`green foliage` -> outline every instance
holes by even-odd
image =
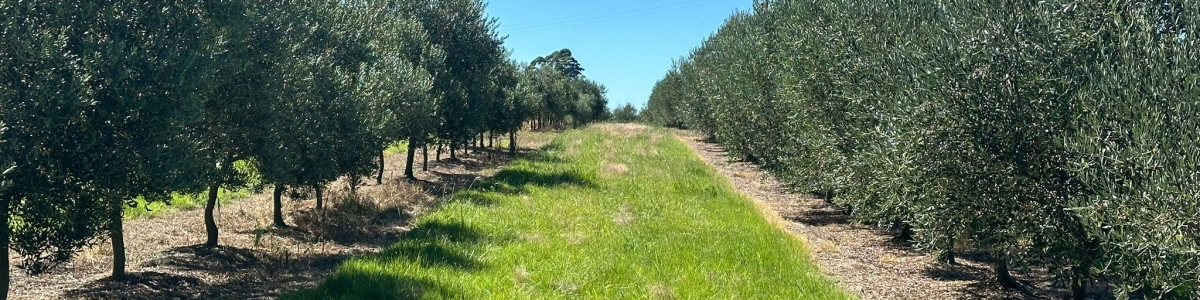
[[[618,108],[612,112],[612,121],[625,123],[634,122],[639,120],[639,113],[638,109],[631,104],[627,103],[627,104]]]
[[[754,13],[738,13],[659,82],[642,117],[651,123],[697,129],[715,138],[736,155],[759,163],[803,191],[813,191],[848,209],[863,222],[891,227],[931,250],[986,250],[1001,264],[1047,267],[1083,298],[1082,288],[1095,277],[1108,277],[1121,297],[1196,297],[1200,263],[1194,259],[1200,248],[1200,230],[1196,230],[1200,207],[1190,175],[1196,172],[1196,79],[1190,67],[1200,55],[1190,31],[1200,16],[1189,1],[1059,1],[877,2],[782,0],[756,2]]]
[[[281,299],[552,299],[575,298],[600,299],[853,299],[815,268],[799,240],[764,220],[759,210],[710,167],[664,130],[643,128],[614,134],[600,126],[565,132],[539,154],[520,159],[477,188],[456,193],[448,204],[416,220],[414,228],[382,252],[349,259],[319,287],[286,295]],[[617,162],[628,168],[616,173],[610,166]],[[645,149],[656,149],[648,156]]]
[[[573,73],[569,70],[560,69],[560,65],[552,60],[541,58],[542,62],[529,65],[523,71],[521,77],[521,84],[524,88],[522,94],[533,99],[529,105],[537,119],[541,121],[542,125],[550,125],[557,128],[576,127],[586,124],[606,119],[608,98],[606,97],[607,89],[599,83],[580,76],[572,77]],[[574,61],[569,55],[570,51],[565,49],[554,53],[550,57],[562,56],[561,52],[566,51],[567,60]]]
[[[10,203],[22,203],[11,214],[22,220],[13,230],[14,249],[25,259],[22,266],[36,273],[69,259],[71,253],[118,224],[121,208],[137,195],[159,200],[170,192],[198,188],[196,175],[206,173],[196,133],[202,114],[200,101],[211,62],[211,49],[205,46],[211,36],[202,19],[202,4],[172,4],[159,1],[46,1],[11,6],[3,23],[4,34],[16,41],[5,53],[4,86],[13,93],[6,100],[5,122],[9,125],[5,140],[4,152],[24,153],[9,176],[14,184],[4,195]]]
[[[565,76],[575,79],[580,78],[584,70],[578,60],[573,57],[573,53],[568,49],[562,49],[545,56],[536,58],[529,63],[535,67],[547,67],[557,71]]]
[[[131,219],[163,216],[174,212],[192,210],[203,206],[207,199],[200,193],[187,193],[177,192],[171,194],[169,199],[161,201],[148,201],[143,197],[134,198],[135,204],[125,207],[124,213],[125,219]],[[265,185],[253,162],[244,160],[233,163],[233,168],[236,173],[234,181],[241,183],[239,185],[220,189],[218,196],[221,204],[248,198],[265,190]]]
[[[202,193],[173,193],[169,199],[165,199],[158,201],[150,201],[141,197],[133,199],[134,203],[125,207],[123,215],[126,220],[144,218],[153,218],[167,216],[176,212],[195,210],[204,206],[207,200],[207,196]],[[249,198],[256,194],[248,188],[231,189],[221,188],[218,193],[219,203],[224,204]]]
[[[401,140],[416,148],[437,139],[460,145],[487,132],[514,132],[535,115],[533,96],[518,67],[509,61],[493,21],[485,17],[482,0],[168,1],[164,0],[0,1],[0,115],[0,213],[9,224],[1,237],[22,259],[20,266],[32,272],[45,272],[108,233],[114,248],[114,278],[123,277],[123,217],[154,215],[198,205],[198,193],[209,187],[222,202],[261,191],[266,185],[316,190],[344,176],[352,182],[380,168],[379,154]],[[597,120],[605,103],[603,87],[593,81],[555,82],[562,90],[560,110],[580,123]],[[211,245],[217,242],[212,200],[205,209]]]
[[[434,73],[433,88],[439,91],[436,115],[439,123],[437,137],[452,144],[465,143],[486,130],[485,115],[493,104],[503,99],[492,85],[490,73],[508,62],[502,47],[502,42],[495,30],[495,21],[485,18],[483,2],[474,0],[420,0],[407,2],[404,11],[420,22],[428,36],[430,43],[443,51],[445,58],[441,65],[442,69]]]
[[[410,145],[407,141],[401,141],[392,144],[384,150],[386,153],[395,154],[400,154],[405,153]]]

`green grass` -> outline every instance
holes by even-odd
[[[136,207],[128,206],[125,209],[125,219],[131,219],[157,217],[180,211],[186,211],[196,209],[203,207],[207,200],[207,193],[198,194],[178,193],[173,193],[172,199],[169,203],[157,201],[148,203],[144,198],[140,198],[134,199],[138,203]],[[218,192],[218,203],[224,204],[229,202],[248,198],[254,195],[254,192],[244,188],[235,190],[231,190],[222,188]]]
[[[203,207],[207,200],[207,192],[195,194],[187,193],[173,193],[171,201],[167,202],[158,201],[150,202],[141,197],[135,199],[137,206],[126,206],[124,210],[125,219],[151,218],[163,216],[174,212],[191,210]],[[263,184],[256,168],[252,163],[245,161],[238,161],[233,165],[243,177],[245,185],[235,189],[222,188],[218,190],[218,203],[223,204],[238,200],[245,199],[257,194],[258,190],[262,188]]]
[[[843,299],[852,298],[814,269],[801,242],[765,221],[755,207],[685,146],[661,128],[622,136],[596,127],[565,132],[540,153],[517,161],[489,181],[472,190],[459,192],[442,207],[419,218],[415,228],[379,254],[349,259],[319,287],[286,295],[284,299],[777,299]]]
[[[385,153],[392,154],[406,154],[408,149],[408,141],[400,141],[395,143],[394,143],[384,150]]]

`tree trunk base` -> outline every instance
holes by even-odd
[[[1011,274],[1006,256],[996,255],[995,262],[995,278],[997,282],[1003,286],[1013,288],[1020,287],[1017,281]]]
[[[316,203],[316,209],[319,210],[323,210],[324,208],[323,195],[323,190],[321,186],[317,185],[313,188],[315,189]]]
[[[409,146],[407,150],[407,156],[405,166],[405,177],[409,179],[416,179],[414,171],[414,165],[416,150],[412,139],[409,139]]]
[[[956,253],[952,250],[944,250],[939,253],[937,259],[939,262],[950,265],[957,265],[956,260]]]
[[[285,222],[283,217],[282,208],[282,201],[281,197],[284,190],[284,187],[277,185],[274,189],[273,196],[273,226],[280,228],[287,228],[288,226]]]
[[[385,153],[384,151],[380,151],[378,168],[378,172],[376,178],[376,184],[378,185],[382,185],[383,183],[383,179],[385,168]]]
[[[205,245],[207,247],[214,247],[218,246],[218,237],[219,233],[215,219],[215,209],[218,201],[219,189],[218,185],[214,184],[209,187],[207,203],[206,204],[204,214],[207,239]]]
[[[123,213],[124,203],[118,201],[113,208],[113,212],[110,213],[110,228],[109,232],[112,249],[112,266],[111,279],[115,281],[123,281],[127,279],[126,268],[126,261],[125,246],[123,238]]]
[[[11,280],[10,273],[11,266],[10,265],[10,242],[11,228],[7,226],[10,222],[9,201],[6,196],[6,199],[0,201],[0,224],[5,224],[5,228],[0,228],[0,249],[2,249],[3,257],[0,257],[0,282],[0,300],[4,300],[8,299],[8,293],[10,289],[10,284]]]

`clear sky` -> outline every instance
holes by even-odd
[[[643,107],[654,85],[670,68],[673,60],[685,55],[718,29],[725,19],[737,10],[750,10],[753,0],[511,0],[489,0],[487,11],[490,16],[499,20],[499,33],[508,36],[504,45],[513,51],[513,59],[526,62],[563,48],[569,48],[585,69],[584,75],[607,86],[610,108],[632,103],[637,107]]]

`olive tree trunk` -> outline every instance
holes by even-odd
[[[123,237],[123,214],[124,202],[120,201],[116,201],[111,209],[110,216],[110,225],[109,232],[112,248],[112,266],[111,279],[118,281],[125,280],[127,276],[125,268],[126,260],[125,247]]]
[[[517,148],[516,139],[516,132],[515,130],[510,132],[509,137],[510,135],[510,142],[509,149],[510,155],[516,155]]]
[[[214,214],[218,199],[219,185],[217,184],[211,184],[209,187],[207,200],[204,212],[204,219],[207,238],[205,245],[207,247],[214,247],[218,246],[218,237],[219,233]]]
[[[1005,286],[1016,286],[1017,282],[1012,276],[1009,267],[1008,257],[1001,253],[997,252],[995,256],[995,275],[997,282]]]
[[[407,147],[407,157],[405,167],[405,177],[409,179],[415,179],[414,171],[413,169],[416,150],[414,146],[413,139],[409,138],[409,147]]]
[[[0,230],[0,252],[4,252],[0,260],[0,288],[0,300],[4,300],[8,299],[8,292],[10,288],[10,255],[9,253],[11,229],[8,225],[10,222],[10,199],[7,197],[0,197],[0,224],[4,225]]]
[[[315,189],[316,199],[316,209],[319,210],[323,210],[324,208],[323,197],[323,190],[321,184],[317,184],[314,188]]]
[[[282,206],[282,199],[281,199],[284,189],[283,185],[276,185],[274,189],[273,196],[273,222],[275,227],[282,228],[287,227],[283,217]]]
[[[428,145],[427,143],[423,145],[422,146],[422,170],[424,171],[428,171]]]
[[[385,151],[380,150],[380,153],[378,163],[378,172],[376,178],[377,184],[381,184],[383,183],[383,179],[385,167]],[[411,145],[410,143],[410,147],[411,149]]]
[[[1091,275],[1086,266],[1076,266],[1077,270],[1071,279],[1071,299],[1078,300],[1082,300],[1087,298],[1086,295],[1088,284],[1088,279],[1092,276]]]

